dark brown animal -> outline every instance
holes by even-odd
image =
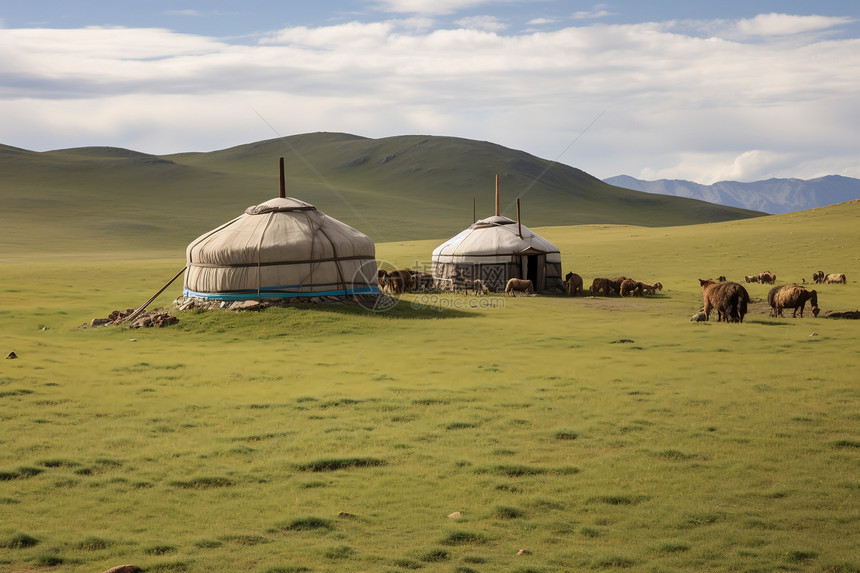
[[[399,270],[387,271],[382,280],[382,289],[383,291],[387,290],[394,294],[399,294],[411,290],[412,286],[412,276],[408,269],[400,269]]]
[[[803,318],[803,314],[806,302],[809,301],[811,305],[813,316],[817,317],[820,311],[817,298],[817,292],[814,290],[808,291],[804,287],[794,284],[775,287],[770,290],[767,297],[768,302],[772,309],[772,315],[775,317],[783,317],[782,312],[784,308],[790,308],[794,309],[793,318],[796,318],[798,309],[800,310],[800,317]]]
[[[751,276],[744,276],[746,283],[754,283],[752,282],[758,283],[759,281],[759,277],[758,275],[755,275]]]
[[[829,283],[843,283],[843,284],[847,283],[845,274],[841,273],[834,273],[828,274],[824,277],[824,282]]]
[[[776,280],[776,275],[769,271],[765,271],[758,274],[759,282],[763,284],[775,284]]]
[[[733,282],[717,283],[710,279],[699,279],[703,294],[704,313],[708,320],[712,309],[717,309],[717,321],[734,322],[742,323],[744,317],[748,310],[749,296],[745,288],[740,284]]]
[[[820,284],[824,282],[825,274],[823,271],[818,271],[814,273],[813,273],[812,277],[815,284]]]
[[[534,289],[531,280],[526,279],[510,278],[506,285],[505,292],[510,296],[515,296],[515,292],[522,292],[528,294],[534,294]]]
[[[627,279],[627,277],[622,276],[612,279],[608,279],[609,293],[607,294],[613,294],[621,296],[621,283]]]
[[[637,296],[642,294],[642,287],[643,283],[629,279],[625,279],[620,283],[619,292],[620,296],[624,297],[631,296]]]
[[[663,286],[660,282],[657,282],[652,285],[645,283],[639,283],[641,290],[642,294],[654,295],[658,291],[662,290]]]
[[[609,279],[603,278],[595,278],[592,283],[591,288],[591,292],[592,296],[604,295],[609,296]]]
[[[581,276],[573,272],[569,272],[565,278],[565,283],[567,296],[575,296],[578,291],[581,295],[583,292],[583,280]]]
[[[420,292],[427,291],[432,289],[435,281],[431,273],[419,271],[410,271],[411,279],[411,290],[414,292]]]

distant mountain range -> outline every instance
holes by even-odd
[[[611,186],[581,170],[487,142],[450,137],[414,135],[374,139],[342,133],[310,133],[251,143],[210,152],[152,155],[113,147],[88,147],[40,152],[0,145],[0,252],[18,252],[35,243],[85,250],[108,242],[116,248],[182,249],[197,236],[241,214],[247,208],[279,195],[279,158],[284,157],[286,194],[311,203],[327,214],[353,226],[379,242],[451,237],[478,219],[494,214],[495,176],[499,176],[501,215],[517,218],[517,199],[522,199],[521,221],[529,227],[598,224],[653,226],[685,225],[759,217],[764,213],[679,197],[650,194]]]
[[[708,186],[685,180],[668,180],[664,179],[653,181],[640,180],[626,175],[619,175],[602,180],[614,186],[650,193],[703,200],[712,203],[764,212],[771,214],[781,214],[815,208],[860,199],[860,179],[833,175],[807,180],[791,178],[783,179],[776,178],[753,182],[721,181]]]

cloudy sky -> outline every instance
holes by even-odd
[[[374,138],[410,134],[448,135],[488,141],[574,166],[601,178],[624,174],[645,179],[682,178],[708,184],[720,180],[749,181],[774,177],[810,178],[832,173],[860,178],[860,3],[855,0],[725,0],[717,2],[618,0],[598,4],[573,0],[337,0],[333,1],[211,0],[124,2],[113,0],[31,0],[0,3],[0,143],[37,151],[92,145],[118,146],[154,154],[214,150],[275,137],[317,131],[344,132]]]

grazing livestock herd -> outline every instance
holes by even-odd
[[[813,273],[813,282],[817,284],[830,283],[839,283],[846,284],[846,277],[844,273],[834,273],[825,275],[824,271],[818,271],[815,273]]]
[[[699,279],[703,295],[703,310],[692,316],[691,321],[708,320],[712,309],[717,309],[717,321],[742,322],[749,303],[749,295],[744,287],[738,283],[726,282],[722,275],[719,280]],[[808,290],[803,286],[794,284],[773,287],[766,296],[773,317],[783,317],[783,310],[787,308],[793,309],[792,317],[797,318],[798,310],[802,319],[806,303],[809,301],[814,318],[820,314],[817,290]],[[822,270],[813,273],[813,282],[817,284],[830,283],[847,283],[844,273],[825,274]],[[768,270],[758,274],[744,277],[747,283],[775,284],[776,276]]]
[[[633,296],[640,296],[645,294],[652,295],[656,294],[656,291],[662,290],[663,286],[659,281],[652,284],[640,282],[627,277],[622,276],[613,279],[605,278],[595,278],[592,283],[591,288],[591,292],[592,296],[611,296],[615,295],[624,297]]]
[[[703,305],[701,311],[693,316],[693,321],[707,321],[715,309],[718,321],[742,323],[750,305],[750,295],[744,286],[736,282],[727,281],[725,276],[720,276],[717,281],[710,279],[698,279],[702,289]],[[430,273],[406,269],[387,271],[380,269],[378,273],[378,283],[381,291],[393,294],[400,294],[405,292],[456,291],[481,295],[492,291],[484,282],[478,279],[466,281],[457,289],[452,282],[436,280]],[[810,304],[814,318],[820,314],[817,290],[808,290],[803,286],[794,284],[772,287],[766,297],[773,317],[783,317],[783,309],[793,309],[792,317],[803,317],[806,304]],[[650,284],[622,276],[614,278],[596,278],[591,282],[590,296],[616,296],[625,297],[653,295],[664,288],[660,281]],[[532,281],[526,279],[512,278],[507,281],[504,291],[508,296],[533,295],[535,291]],[[567,296],[585,295],[584,282],[579,274],[570,272],[565,276],[564,285]],[[847,284],[845,273],[826,274],[821,270],[813,274],[813,282],[817,284],[832,283]],[[776,284],[776,275],[768,270],[757,274],[743,277],[747,283]]]
[[[776,275],[768,271],[764,271],[756,275],[749,276],[745,276],[746,283],[753,283],[772,284],[776,284]]]

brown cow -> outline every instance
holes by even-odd
[[[814,273],[813,274],[813,282],[817,284],[820,284],[824,282],[825,274],[823,271],[818,271]]]
[[[843,283],[843,284],[847,283],[845,274],[841,273],[834,273],[828,274],[824,277],[824,282],[829,283]]]

